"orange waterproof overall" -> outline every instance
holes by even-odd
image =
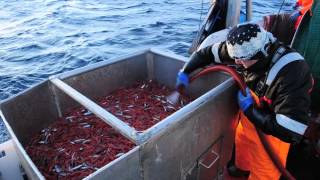
[[[301,14],[305,14],[311,7],[313,3],[313,0],[297,0],[297,4],[301,7],[301,11],[300,9]]]
[[[254,126],[241,111],[240,116],[240,120],[236,130],[235,144],[236,158],[235,162],[237,167],[244,170],[249,170],[250,172],[249,180],[278,180],[282,174],[280,172],[269,157],[263,146],[261,142]],[[287,157],[290,145],[289,143],[286,143],[277,138],[267,134],[267,139],[269,143],[273,149],[278,155],[284,167],[285,167]],[[253,92],[251,93],[258,104],[259,102],[257,96],[255,96]]]

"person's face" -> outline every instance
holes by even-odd
[[[259,60],[249,60],[235,59],[235,63],[239,65],[241,65],[246,69],[250,67],[258,61]]]

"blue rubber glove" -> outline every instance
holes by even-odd
[[[239,106],[244,113],[254,102],[254,100],[250,92],[250,90],[247,86],[246,91],[246,95],[248,96],[244,96],[240,90],[238,92],[238,102]]]
[[[187,87],[189,84],[189,78],[187,74],[181,71],[177,74],[176,84],[176,88],[177,88],[181,86]]]

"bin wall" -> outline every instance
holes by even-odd
[[[141,150],[141,161],[145,180],[146,179],[154,180],[171,179],[185,179],[193,168],[198,165],[199,158],[204,153],[216,142],[219,142],[220,138],[222,138],[222,147],[220,157],[218,162],[219,164],[220,172],[230,157],[232,148],[234,133],[235,121],[237,117],[237,106],[235,100],[234,102],[236,89],[232,84],[230,80],[229,83],[225,83],[223,87],[215,88],[213,95],[205,98],[206,100],[196,108],[191,110],[189,114],[182,114],[182,119],[177,123],[168,128],[159,135],[142,145]],[[189,108],[187,106],[183,108]]]
[[[152,68],[152,78],[153,78],[159,82],[173,89],[175,88],[176,78],[176,76],[179,71],[183,66],[185,62],[180,59],[169,58],[166,56],[158,54],[154,54],[153,59]],[[201,77],[193,81],[186,90],[186,94],[191,97],[196,98],[202,95],[210,90],[227,79],[229,77],[225,74],[216,72],[218,73],[211,73],[207,75]],[[149,65],[149,69],[151,69]]]
[[[40,131],[42,129],[46,127],[58,118],[58,113],[53,95],[48,81],[45,81],[17,95],[2,103],[1,104],[1,110],[6,120],[19,140],[22,145],[25,145],[29,142],[30,138]]]
[[[134,82],[141,80],[146,80],[147,76],[147,71],[145,54],[141,54],[139,55],[130,57],[123,59],[116,60],[99,67],[91,66],[85,67],[80,70],[75,74],[68,77],[63,78],[63,81],[90,99],[94,101],[105,96],[111,92],[119,88],[130,86]],[[69,97],[64,93],[60,90],[56,90],[62,114],[66,113],[69,109],[78,105],[77,103],[72,100],[70,101]]]
[[[142,178],[140,162],[139,158],[140,158],[139,146],[137,146],[126,154],[116,160],[101,168],[97,171],[87,177],[86,178],[86,179],[95,180],[107,179],[118,180],[140,180],[144,179]]]

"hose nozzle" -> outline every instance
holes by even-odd
[[[166,97],[167,100],[170,104],[175,105],[179,102],[180,96],[182,94],[184,94],[185,88],[185,86],[183,85],[181,85],[177,87],[176,90]]]

